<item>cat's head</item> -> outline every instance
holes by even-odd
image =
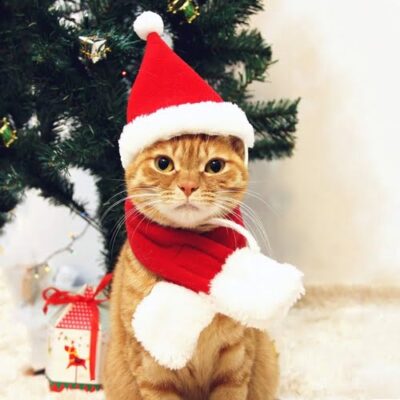
[[[142,214],[154,221],[167,226],[186,228],[195,228],[207,223],[208,219],[229,214],[240,202],[245,192],[248,181],[248,173],[244,158],[245,150],[242,140],[232,137],[197,135],[184,135],[165,141],[160,141],[146,148],[135,157],[126,169],[125,174],[128,196]]]

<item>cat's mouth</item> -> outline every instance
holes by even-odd
[[[203,208],[201,204],[197,204],[193,201],[185,200],[187,201],[182,201],[170,208],[164,209],[162,213],[172,226],[182,228],[194,228],[205,223],[210,217],[210,211],[212,211],[212,207],[204,207]]]
[[[199,208],[192,204],[188,202],[185,203],[180,205],[176,207],[176,210],[183,211],[198,211],[199,209]]]

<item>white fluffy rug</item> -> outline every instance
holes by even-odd
[[[365,399],[400,399],[400,288],[322,288],[317,287],[308,289],[308,295],[290,314],[277,340],[280,352],[282,374],[280,396],[280,400]],[[44,377],[27,377],[22,374],[23,367],[27,365],[30,350],[23,326],[15,321],[12,316],[11,298],[0,274],[0,400],[27,399],[32,400],[60,398],[60,394],[53,398],[47,394],[47,385]],[[86,395],[76,391],[61,395],[63,399],[102,398],[98,395]]]

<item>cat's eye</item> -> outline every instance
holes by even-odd
[[[225,161],[221,159],[219,159],[215,158],[217,159],[212,159],[206,164],[205,171],[208,173],[215,174],[221,172],[225,166]]]
[[[155,165],[157,169],[163,172],[170,172],[174,169],[174,165],[172,160],[169,157],[165,156],[158,156],[155,160]]]

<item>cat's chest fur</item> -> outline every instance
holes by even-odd
[[[220,363],[232,364],[232,368],[245,360],[248,349],[246,345],[246,329],[241,326],[231,319],[219,314],[215,316],[212,322],[200,335],[194,355],[186,367],[176,372],[179,377],[181,382],[187,382],[187,398],[195,400],[195,396],[199,396],[199,399],[208,398],[201,395],[206,396],[209,392],[215,378]],[[193,390],[195,386],[197,390]]]

